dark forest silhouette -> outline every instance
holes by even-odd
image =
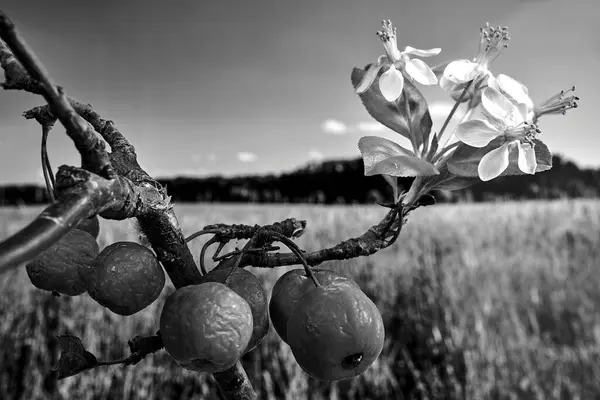
[[[276,175],[227,177],[182,177],[157,179],[162,185],[166,185],[170,196],[177,203],[214,202],[349,204],[369,204],[378,201],[383,202],[391,200],[391,189],[381,176],[365,177],[362,158],[351,160],[341,160],[313,163],[292,172]],[[555,155],[553,159],[553,166],[550,170],[532,175],[511,176],[496,179],[453,192],[434,192],[437,202],[471,202],[513,200],[600,197],[600,169],[581,169],[574,163]],[[0,205],[29,205],[44,204],[49,202],[43,186],[31,185],[13,185],[0,187]],[[413,178],[402,178],[399,183],[407,190]]]

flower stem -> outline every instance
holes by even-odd
[[[447,146],[441,150],[435,155],[431,161],[432,164],[436,164],[434,163],[441,158],[446,152],[458,146],[458,145],[462,142],[458,141],[452,144]]]
[[[441,139],[450,121],[454,115],[462,100],[473,83],[472,79],[465,87],[462,92],[460,96],[454,105],[444,123],[437,137]],[[447,142],[449,141],[450,137],[449,138],[445,140],[444,144],[442,147],[446,146]]]
[[[404,106],[407,120],[407,124],[411,141],[415,155],[418,157],[420,157],[419,149],[418,148],[412,127],[410,109],[408,97],[406,90],[404,90],[403,95],[402,93],[404,100]]]
[[[438,152],[436,156],[434,156],[432,162],[436,168],[440,168],[449,158],[452,154],[452,152],[447,154],[446,153],[451,150],[458,146],[462,142],[458,141],[454,143],[443,148]],[[467,120],[475,109],[475,107],[470,107],[467,111],[463,117],[460,122],[461,123]],[[454,138],[454,132],[446,141],[446,143]],[[437,161],[442,158],[442,162]],[[446,154],[446,156],[443,155]]]
[[[422,177],[416,177],[413,182],[410,188],[408,193],[406,194],[402,200],[402,202],[405,206],[414,203],[418,199],[419,199],[422,194],[421,192],[425,186],[423,183]]]

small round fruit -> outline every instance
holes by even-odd
[[[177,290],[166,299],[160,318],[160,332],[165,348],[169,354],[178,364],[187,369],[205,372],[217,372],[225,370],[233,366],[240,358],[252,335],[252,311],[247,302],[239,295],[225,285],[217,282],[206,282],[201,284],[187,286]]]
[[[34,259],[26,265],[26,270],[30,280],[35,287],[48,291],[52,291],[71,296],[80,295],[86,291],[86,286],[79,273],[80,268],[87,268],[94,265],[99,249],[96,240],[88,233],[78,229],[73,229],[68,232],[57,242],[42,252]]]
[[[269,331],[269,319],[268,312],[267,295],[259,279],[252,273],[242,268],[236,268],[226,284],[225,282],[232,268],[228,269],[214,269],[202,277],[201,282],[218,282],[226,285],[243,298],[249,305],[252,311],[253,323],[253,331],[252,336],[244,353],[251,351],[262,341]]]
[[[86,270],[83,275],[88,292],[93,299],[117,314],[126,316],[134,314],[145,308],[157,299],[165,284],[165,277],[164,272],[157,258],[151,250],[137,243],[131,242],[117,242],[105,247],[99,254],[95,268]]]
[[[87,232],[92,235],[95,239],[98,237],[100,228],[99,225],[99,220],[97,216],[96,215],[91,218],[85,218],[79,222],[75,229],[79,229]]]
[[[314,378],[324,381],[333,381],[355,377],[365,371],[381,353],[385,336],[382,318],[375,304],[357,287],[344,282],[337,282],[308,291],[299,302],[287,326],[288,341],[295,359],[304,371]]]
[[[274,328],[283,341],[287,343],[287,336],[286,331],[288,321],[300,299],[306,292],[316,287],[311,279],[307,277],[304,269],[295,269],[287,272],[278,279],[273,287],[269,307],[270,317]],[[358,285],[352,280],[334,271],[325,269],[310,268],[319,283],[325,285],[336,282],[349,282],[358,288]]]

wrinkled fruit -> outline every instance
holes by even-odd
[[[374,303],[356,286],[343,282],[335,282],[307,292],[300,300],[287,326],[288,341],[297,362],[306,373],[319,380],[330,381],[352,378],[364,372],[380,354],[383,348],[385,335],[382,317]]]
[[[167,298],[160,317],[160,332],[165,348],[170,355],[178,364],[187,369],[205,372],[218,372],[230,368],[239,360],[251,337],[253,325],[251,308],[242,297],[223,284],[215,282],[207,282],[200,284],[187,286],[179,289]]]
[[[96,239],[98,237],[99,233],[100,226],[99,225],[99,220],[97,216],[93,216],[92,218],[86,218],[80,221],[76,227],[75,228],[75,229],[79,229],[87,232],[91,235]]]
[[[252,311],[253,323],[253,331],[252,336],[244,353],[252,350],[260,343],[267,334],[269,329],[269,319],[268,312],[267,295],[259,279],[252,273],[242,268],[236,268],[233,274],[229,277],[229,281],[225,282],[232,268],[227,269],[214,269],[201,278],[201,282],[218,282],[226,285],[243,298],[249,305]]]
[[[316,288],[311,279],[306,276],[304,269],[295,269],[287,272],[278,279],[273,287],[269,307],[270,317],[274,328],[283,341],[287,343],[287,324],[289,319],[293,314],[294,309],[303,295],[308,291]],[[334,271],[324,269],[310,268],[319,283],[325,285],[336,282],[344,281],[356,286],[358,289],[358,285],[352,280]]]
[[[26,265],[26,270],[30,280],[35,287],[49,291],[55,291],[62,294],[73,296],[80,295],[86,291],[86,287],[79,273],[80,268],[87,268],[94,265],[99,249],[96,240],[88,233],[78,229],[72,229],[59,240]]]
[[[87,270],[82,274],[84,278],[88,292],[93,299],[117,314],[125,316],[135,314],[149,305],[157,299],[165,284],[165,277],[164,272],[157,258],[151,250],[139,244],[132,242],[116,242],[104,248],[98,255],[96,266]]]

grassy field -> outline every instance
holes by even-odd
[[[282,343],[273,330],[257,349],[244,357],[243,363],[261,399],[579,399],[600,399],[600,201],[575,201],[433,206],[414,211],[395,246],[368,258],[323,264],[353,276],[381,310],[386,326],[386,344],[382,355],[364,375],[352,380],[327,385],[308,378],[296,364],[288,346]],[[181,369],[162,351],[131,367],[102,367],[59,382],[56,388],[45,376],[51,365],[47,347],[54,342],[47,331],[79,335],[87,349],[102,359],[120,358],[128,354],[127,340],[136,335],[156,333],[161,306],[173,287],[168,283],[159,300],[133,317],[116,316],[92,301],[88,295],[55,300],[48,294],[35,289],[29,282],[23,267],[0,278],[0,399],[157,399],[218,398],[214,381],[209,374],[195,374]],[[213,222],[263,224],[291,217],[308,220],[308,231],[297,242],[307,251],[332,245],[363,232],[386,213],[381,207],[344,207],[228,205],[199,205],[175,207],[185,235]],[[132,222],[101,221],[100,248],[119,240],[139,240]],[[0,240],[24,226],[40,209],[0,209]],[[268,292],[278,277],[290,268],[263,270],[249,268],[262,279]],[[53,301],[59,302],[59,326],[53,326]],[[192,252],[197,255],[206,238],[192,241]]]

